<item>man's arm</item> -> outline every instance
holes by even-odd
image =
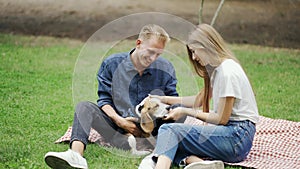
[[[140,129],[139,130],[134,122],[137,122],[138,119],[134,117],[128,117],[124,118],[117,114],[113,107],[112,107],[109,105],[103,105],[101,109],[107,114],[109,118],[111,118],[114,123],[121,128],[122,128],[129,133],[133,134],[135,136],[141,136],[142,133]]]
[[[136,136],[140,136],[141,132],[136,126],[134,122],[138,119],[131,117],[124,118],[119,115],[115,110],[112,98],[112,87],[111,89],[112,83],[112,76],[113,70],[111,70],[106,66],[105,62],[103,62],[99,70],[97,75],[98,85],[98,94],[99,98],[97,102],[98,102],[98,106],[102,109],[107,116],[112,119],[113,122],[118,126],[128,132]]]
[[[112,73],[109,69],[105,62],[105,60],[101,65],[99,70],[97,74],[98,87],[98,91],[97,93],[99,98],[97,101],[98,105],[100,108],[105,105],[111,105],[111,107],[115,107],[113,106],[112,95],[112,87],[111,89],[112,83]]]

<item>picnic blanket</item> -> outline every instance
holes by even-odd
[[[256,133],[254,139],[252,148],[249,154],[245,160],[241,162],[237,163],[225,163],[229,165],[247,167],[251,168],[266,169],[280,168],[281,169],[300,169],[300,122],[294,122],[286,120],[278,119],[273,119],[261,116],[260,117],[260,122],[256,126]],[[89,137],[89,141],[93,143],[98,143],[104,146],[110,146],[108,142],[107,144],[98,132],[92,129]],[[62,137],[58,139],[55,143],[66,142],[70,141],[72,127],[69,127],[66,133]],[[200,125],[204,123],[203,122],[192,117],[188,117],[184,123],[196,125]]]

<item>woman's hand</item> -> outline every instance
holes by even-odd
[[[154,95],[149,94],[148,97],[152,98],[156,98],[157,99],[162,100],[164,96]]]
[[[159,100],[163,103],[168,104],[167,101],[167,96],[151,95],[149,93],[149,96],[147,97],[158,99]]]
[[[175,120],[175,121],[186,115],[187,115],[188,109],[189,108],[180,107],[176,107],[178,108],[170,109],[169,112],[164,119],[165,120]]]

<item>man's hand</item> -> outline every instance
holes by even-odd
[[[135,136],[140,136],[142,135],[142,131],[136,126],[135,122],[139,121],[138,120],[137,118],[131,117],[124,118],[117,114],[113,108],[109,105],[104,105],[102,108],[102,109],[113,121],[113,122],[121,128],[122,128],[127,132],[134,135]]]
[[[122,128],[129,133],[134,135],[135,136],[140,137],[142,135],[142,131],[136,126],[135,122],[139,121],[138,120],[137,118],[133,117],[125,117],[127,118],[120,117],[116,123],[120,128]]]

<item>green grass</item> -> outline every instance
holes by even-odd
[[[0,168],[47,168],[43,158],[48,151],[64,151],[68,148],[68,144],[54,144],[54,141],[60,137],[72,123],[74,110],[72,85],[74,68],[78,56],[84,44],[78,41],[66,39],[58,39],[47,37],[20,36],[0,34],[0,78],[1,103],[0,112],[0,138],[2,142],[0,146]],[[299,50],[278,49],[255,46],[241,45],[231,45],[232,49],[240,60],[252,83],[257,99],[260,114],[268,117],[299,121],[300,117],[299,77],[300,54]],[[100,147],[96,144],[89,145],[85,154],[89,164],[89,168],[136,168],[142,159],[130,157],[129,153],[113,149],[107,149]],[[187,61],[184,46],[176,41],[167,46],[166,57],[175,64],[179,82],[178,89],[181,95],[188,95],[198,91],[202,83],[197,76],[191,79],[187,74],[193,74]],[[129,50],[135,42],[132,41],[121,41],[107,52],[112,53],[119,51]],[[93,93],[94,101],[97,96]],[[101,64],[99,60],[95,65]]]

